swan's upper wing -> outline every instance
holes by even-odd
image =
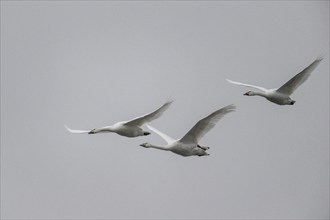
[[[169,144],[171,144],[171,143],[175,142],[175,140],[167,135],[161,132],[155,128],[147,124],[146,125],[148,128],[149,129],[154,132],[156,133],[161,137]]]
[[[287,95],[291,95],[300,85],[306,81],[311,74],[312,72],[318,65],[322,60],[323,59],[322,57],[318,57],[316,60],[302,71],[296,75],[278,89],[276,91]]]
[[[91,131],[81,130],[75,130],[71,129],[66,125],[64,125],[67,130],[72,133],[77,133],[81,134],[85,133],[89,133]]]
[[[224,115],[233,111],[237,108],[232,104],[218,110],[212,113],[208,116],[204,118],[197,122],[193,128],[189,130],[187,134],[180,140],[181,142],[197,144],[200,139],[210,130],[215,126],[215,125]]]
[[[142,126],[142,125],[151,121],[159,117],[168,109],[170,105],[173,101],[168,101],[159,108],[153,112],[150,113],[133,119],[125,123],[127,125]]]
[[[230,83],[242,86],[244,86],[257,89],[262,91],[264,92],[268,91],[268,90],[262,87],[258,86],[256,86],[248,84],[238,82],[227,79],[226,80]]]

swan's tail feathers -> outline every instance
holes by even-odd
[[[70,128],[66,125],[63,126],[71,133],[75,133],[79,134],[88,133],[91,131],[87,130],[89,131],[85,130],[75,130]]]

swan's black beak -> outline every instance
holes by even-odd
[[[248,96],[249,94],[249,92],[247,92],[242,95]]]
[[[290,105],[294,105],[296,101],[292,100],[290,103]]]
[[[95,134],[95,132],[96,131],[92,130],[87,134]]]

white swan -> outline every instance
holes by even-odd
[[[174,139],[159,131],[151,126],[147,124],[146,125],[148,128],[156,133],[160,136],[167,142],[167,146],[158,146],[147,143],[139,145],[146,148],[153,148],[172,152],[178,154],[182,156],[191,156],[195,155],[200,156],[205,156],[210,155],[206,151],[210,147],[203,147],[198,144],[198,142],[207,132],[211,130],[220,119],[226,114],[235,110],[237,108],[233,105],[229,105],[216,111],[204,118],[197,122],[193,128],[189,130],[185,136],[178,140],[174,140]]]
[[[318,57],[316,60],[302,71],[296,75],[279,88],[277,89],[266,89],[262,87],[237,82],[227,79],[227,81],[233,84],[249,87],[254,88],[260,90],[258,91],[249,91],[244,94],[244,95],[251,96],[255,96],[255,95],[264,97],[268,100],[279,105],[292,105],[297,101],[291,100],[290,96],[300,85],[306,81],[313,71],[323,59],[322,57]]]
[[[80,133],[80,134],[84,133],[93,134],[98,133],[113,132],[123,136],[129,137],[133,137],[149,135],[151,133],[147,131],[145,131],[140,127],[144,124],[151,121],[156,119],[162,115],[168,108],[173,101],[168,101],[159,108],[153,112],[133,119],[129,121],[127,121],[119,122],[113,125],[100,128],[95,128],[91,130],[74,130],[65,125],[66,128],[69,132],[74,133]]]

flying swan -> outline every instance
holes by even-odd
[[[146,125],[150,130],[156,133],[160,136],[167,142],[167,146],[158,146],[148,143],[144,143],[139,146],[147,148],[153,148],[172,152],[186,157],[195,155],[196,156],[205,156],[210,155],[206,151],[210,147],[203,147],[198,144],[199,140],[209,131],[213,128],[216,124],[224,115],[233,111],[237,108],[233,105],[229,105],[216,111],[204,118],[197,122],[193,128],[189,130],[187,134],[180,139],[176,140],[159,131],[151,126],[147,124]]]
[[[142,125],[158,118],[168,109],[170,105],[173,101],[168,101],[159,108],[153,112],[133,119],[129,121],[124,121],[115,123],[114,125],[102,127],[103,128],[95,128],[91,130],[85,131],[87,130],[74,130],[65,125],[66,129],[70,132],[73,133],[77,133],[81,134],[86,133],[91,134],[102,133],[113,132],[118,134],[119,135],[129,137],[135,137],[148,135],[151,133],[147,131],[144,131],[141,127]]]
[[[279,88],[277,89],[266,89],[262,87],[237,82],[227,79],[227,81],[233,84],[249,87],[256,89],[260,91],[249,91],[244,94],[244,95],[251,96],[255,96],[255,95],[264,97],[265,98],[270,101],[279,105],[292,105],[297,101],[291,100],[290,96],[300,85],[306,81],[313,71],[323,59],[322,57],[318,57],[315,61],[299,73],[292,78]]]

